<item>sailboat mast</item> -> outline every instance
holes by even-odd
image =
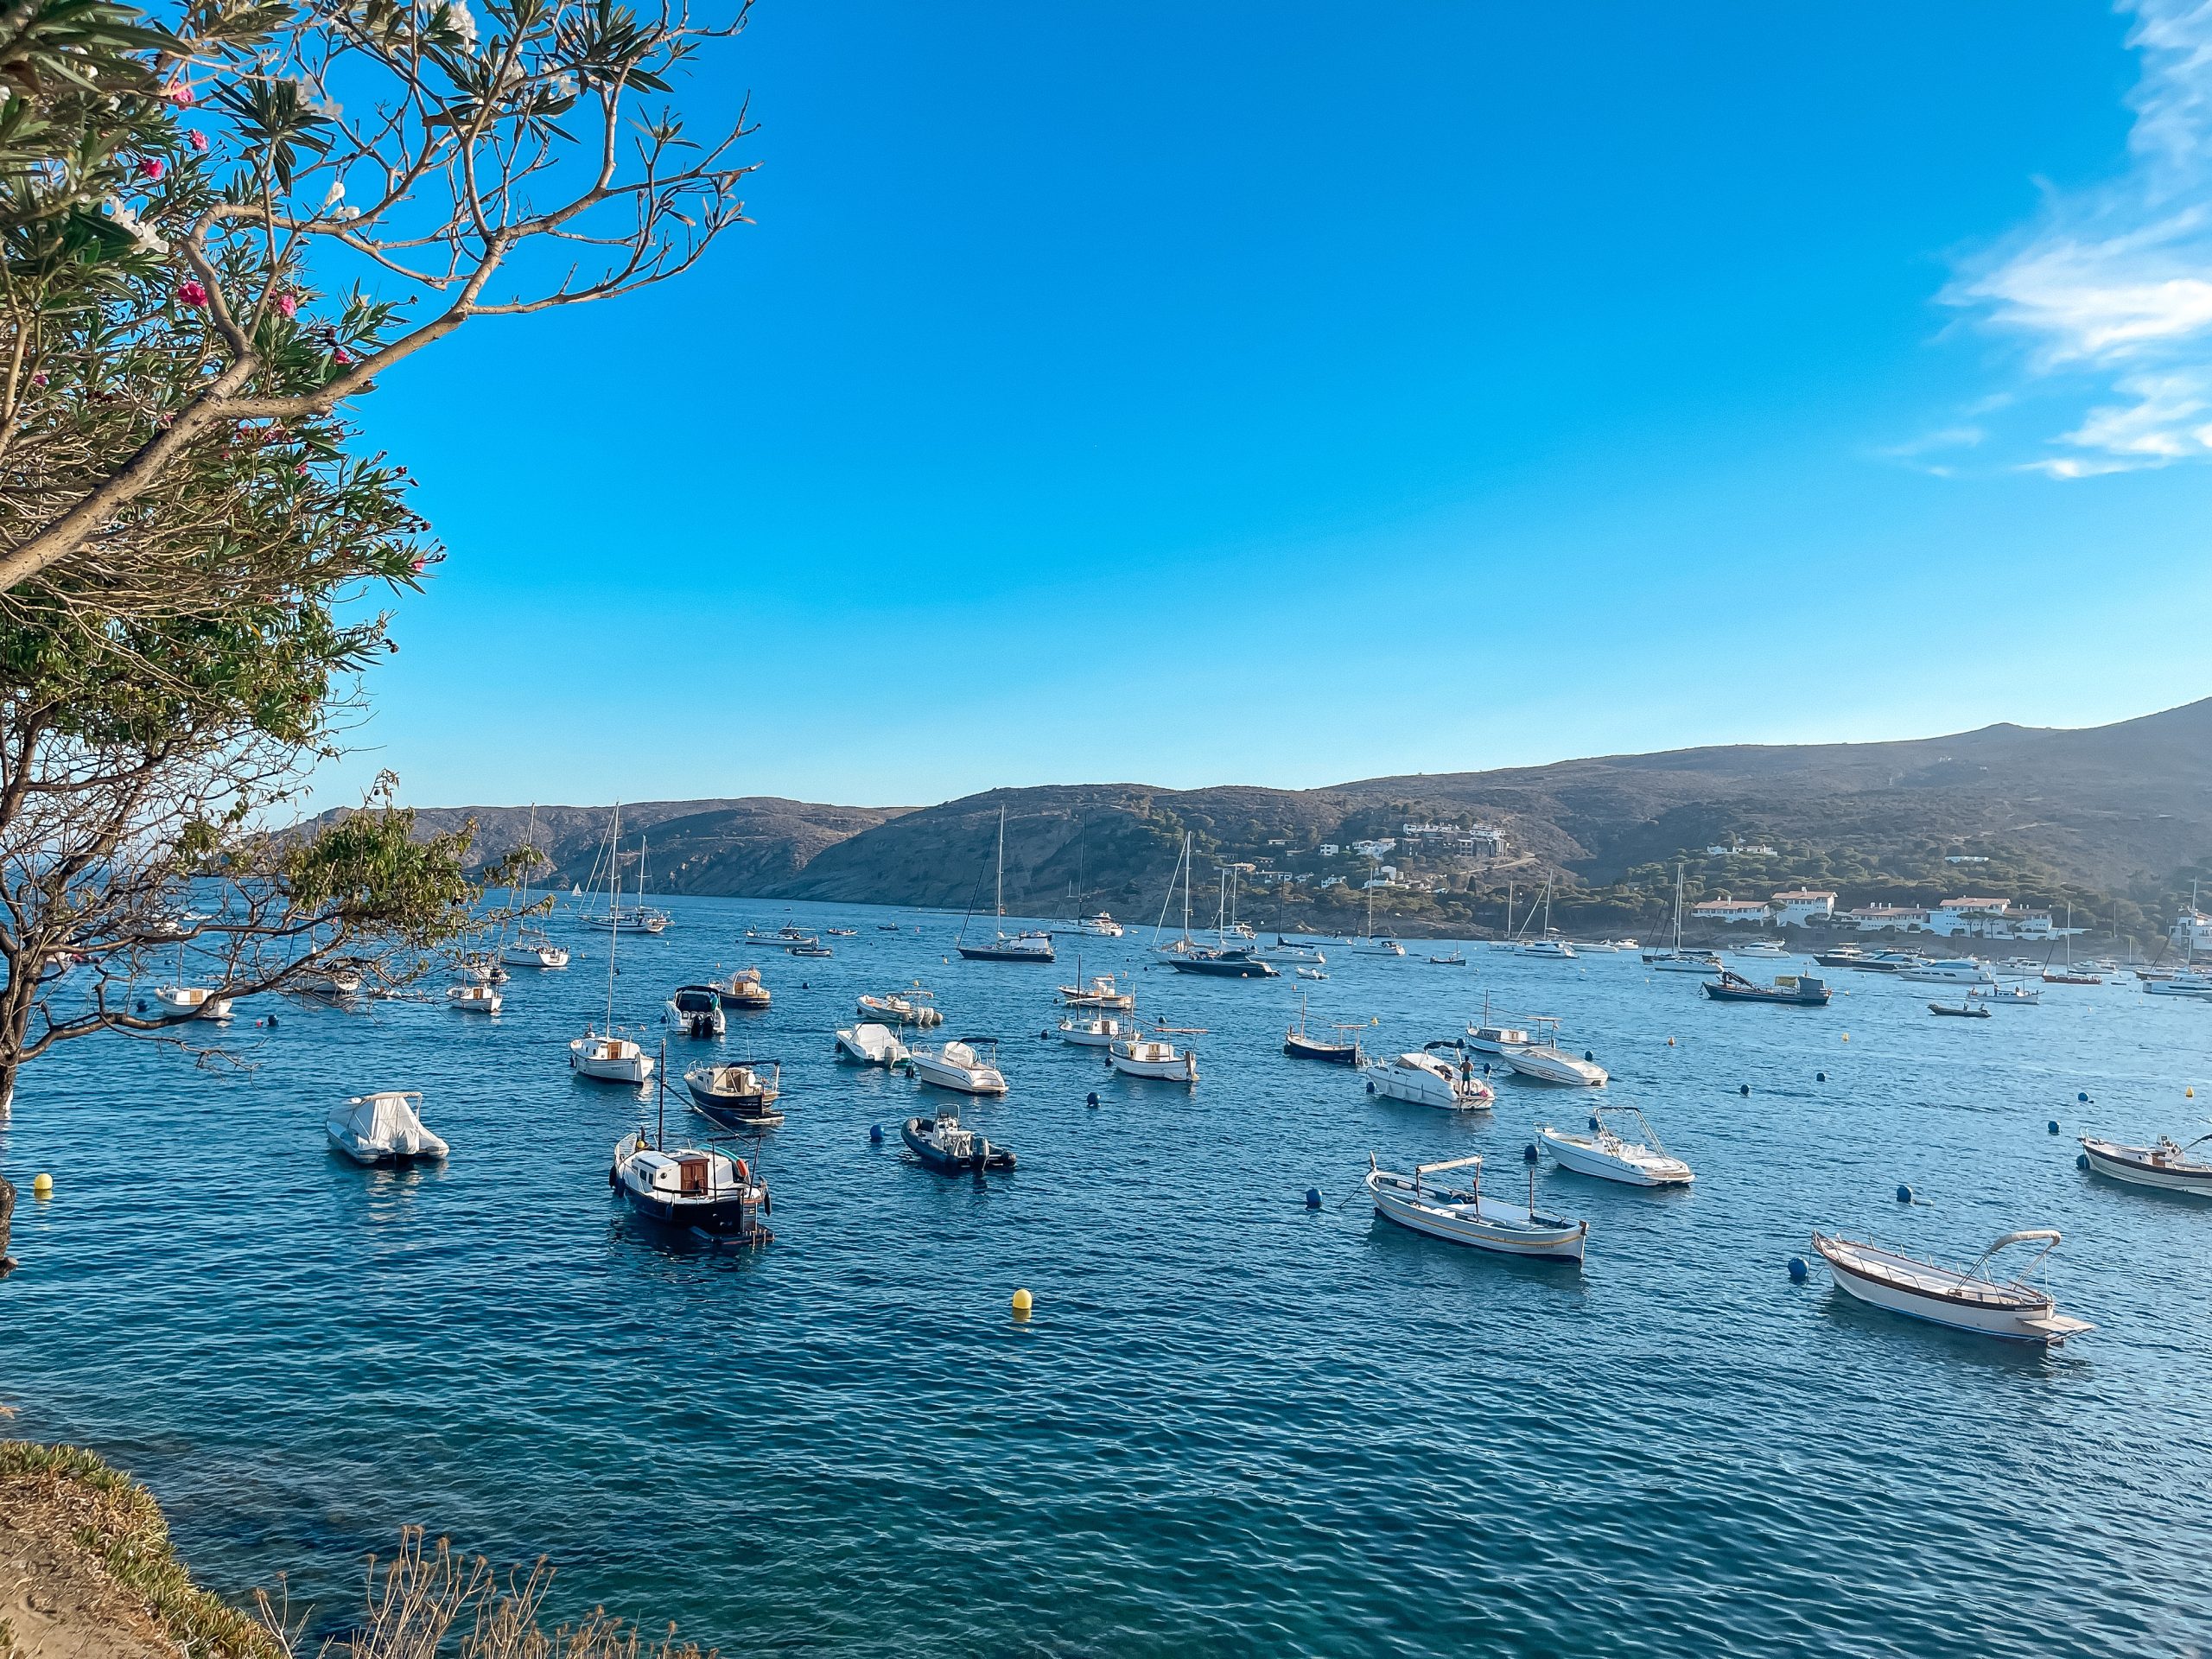
[[[613,1008],[616,969],[616,950],[619,941],[619,841],[620,804],[618,800],[614,806],[609,840],[610,913],[609,918],[609,966],[606,1022],[607,1036],[613,1036]]]
[[[1002,804],[998,835],[996,863],[995,914],[1002,921],[1005,913],[1003,905],[1003,855],[1005,834],[1006,810]]]
[[[1182,934],[1185,940],[1189,939],[1190,929],[1192,836],[1187,830],[1184,841],[1182,861],[1184,868],[1184,884]]]

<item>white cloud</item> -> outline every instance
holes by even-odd
[[[2037,224],[1961,270],[1942,297],[2029,344],[2031,369],[2038,376],[2082,376],[2093,404],[2074,429],[2051,440],[2062,451],[2030,464],[2053,477],[2078,478],[2212,457],[2212,0],[2120,0],[2135,18],[2127,43],[2142,55],[2142,76],[2128,101],[2136,113],[2128,172],[2101,189],[2052,199]]]

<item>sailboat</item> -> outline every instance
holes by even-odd
[[[1119,938],[1123,936],[1124,927],[1103,910],[1090,916],[1080,915],[1083,903],[1087,897],[1086,871],[1087,819],[1079,820],[1078,874],[1074,909],[1078,912],[1073,931],[1090,937]]]
[[[228,1020],[232,1014],[232,1000],[214,989],[185,984],[185,944],[180,938],[178,947],[178,967],[176,982],[173,986],[157,987],[153,993],[156,1000],[170,1015],[185,1015],[213,1020]]]
[[[1577,953],[1573,946],[1557,936],[1550,925],[1551,880],[1548,878],[1542,895],[1544,925],[1541,938],[1522,940],[1516,946],[1516,953],[1520,956],[1552,960],[1577,960]],[[1532,903],[1532,918],[1535,907]]]
[[[1051,963],[1056,958],[1050,934],[1031,931],[1010,936],[1004,931],[1003,874],[1006,809],[1002,804],[998,825],[995,913],[998,924],[991,944],[970,947],[963,944],[967,921],[964,918],[961,935],[956,941],[956,948],[965,960]]]
[[[665,931],[671,920],[665,912],[647,906],[644,902],[646,880],[647,844],[645,836],[640,836],[639,877],[635,902],[626,909],[621,904],[619,870],[620,857],[618,841],[610,855],[609,903],[606,912],[585,918],[588,925],[603,931],[626,929],[636,934],[658,934]]]
[[[1156,924],[1151,947],[1154,954],[1172,958],[1185,955],[1199,949],[1190,931],[1190,898],[1188,873],[1192,851],[1192,836],[1187,830],[1184,836],[1178,859]],[[1160,939],[1169,906],[1173,903],[1178,879],[1183,882],[1183,903],[1180,935],[1163,945]]]
[[[606,1033],[589,1026],[583,1037],[571,1040],[569,1052],[572,1071],[593,1079],[640,1085],[651,1077],[656,1062],[639,1044],[618,1034],[613,1020],[617,950],[620,931],[619,901],[620,889],[619,861],[613,851],[619,846],[620,803],[615,804],[607,843],[610,918]]]
[[[1681,972],[1718,976],[1724,965],[1710,951],[1685,951],[1681,944],[1685,867],[1678,861],[1676,891],[1674,912],[1674,944],[1671,947],[1643,953],[1643,962],[1655,972]]]
[[[1374,932],[1374,881],[1376,878],[1374,872],[1379,861],[1370,857],[1370,877],[1367,890],[1367,915],[1365,933],[1350,946],[1355,954],[1402,957],[1406,955],[1403,946],[1392,938],[1376,938]]]
[[[2071,904],[2067,906],[2064,929],[2065,965],[2061,971],[2054,972],[2047,966],[2040,976],[2044,982],[2059,984],[2098,985],[2103,982],[2101,976],[2092,971],[2076,971],[2071,963]]]
[[[533,922],[518,925],[514,938],[501,950],[499,960],[509,965],[552,969],[565,969],[570,963],[570,953],[564,948],[554,944],[540,925]],[[530,903],[530,871],[526,864],[519,873],[518,886],[511,889],[510,899],[515,909],[526,911]],[[536,855],[535,808],[532,804],[525,845]]]
[[[1219,867],[1216,945],[1175,952],[1168,957],[1169,964],[1176,972],[1217,977],[1255,978],[1278,976],[1276,970],[1251,948],[1249,929],[1238,931],[1232,911],[1236,866],[1225,864]],[[1185,883],[1187,905],[1188,874],[1186,870]]]

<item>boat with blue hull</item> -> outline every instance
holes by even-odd
[[[1770,985],[1761,985],[1729,969],[1721,969],[1717,978],[1702,981],[1700,986],[1707,998],[1725,1001],[1763,1002],[1787,1006],[1825,1006],[1829,1002],[1833,991],[1822,978],[1804,975],[1780,976]]]
[[[994,1146],[986,1136],[962,1126],[953,1113],[940,1113],[934,1116],[907,1118],[901,1126],[901,1140],[919,1161],[940,1173],[953,1173],[1013,1170],[1016,1159],[1011,1148]]]

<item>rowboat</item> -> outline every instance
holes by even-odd
[[[1415,1166],[1412,1176],[1380,1170],[1373,1154],[1364,1180],[1377,1216],[1414,1231],[1471,1247],[1509,1255],[1582,1262],[1589,1224],[1538,1213],[1533,1207],[1533,1166],[1529,1204],[1518,1205],[1481,1195],[1479,1155]],[[1470,1185],[1463,1191],[1426,1185],[1430,1175],[1462,1168],[1471,1171]]]
[[[1667,1153],[1647,1119],[1635,1107],[1605,1107],[1589,1116],[1587,1134],[1568,1134],[1547,1127],[1538,1129],[1538,1139],[1563,1168],[1594,1177],[1639,1186],[1689,1185],[1695,1179],[1688,1163]],[[1615,1129],[1608,1121],[1625,1115],[1634,1117],[1641,1138],[1630,1141]]]
[[[2054,1345],[2094,1327],[2084,1321],[2056,1315],[2052,1296],[2026,1282],[2026,1277],[2059,1243],[2062,1235],[2056,1230],[2026,1230],[2001,1236],[1967,1268],[1955,1268],[1923,1261],[1867,1243],[1814,1232],[1811,1243],[1830,1267],[1836,1287],[1859,1300],[1910,1317],[1979,1334]],[[2043,1246],[2012,1280],[1999,1281],[1985,1270],[1994,1256],[2012,1246],[2037,1243]]]
[[[2131,1146],[2096,1137],[2079,1138],[2087,1167],[2095,1173],[2128,1184],[2212,1198],[2212,1160],[2188,1155],[2212,1137],[2208,1134],[2182,1146],[2164,1135],[2149,1147]]]

